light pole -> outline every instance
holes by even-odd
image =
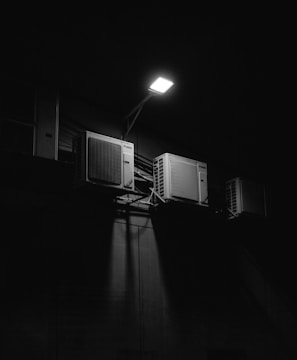
[[[152,97],[157,95],[161,95],[168,91],[174,84],[173,82],[162,77],[158,77],[150,86],[148,89],[149,92],[146,97],[142,100],[124,117],[123,121],[125,122],[124,127],[121,139],[125,141],[141,111],[145,103]],[[130,118],[133,114],[134,116],[133,118],[130,122]]]

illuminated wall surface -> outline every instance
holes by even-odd
[[[7,234],[2,240],[6,245],[1,252],[1,286],[3,290],[1,300],[2,352],[5,359],[17,359],[25,354],[34,359],[60,358],[65,359],[97,358],[110,359],[181,359],[195,357],[203,359],[217,359],[224,354],[236,359],[253,359],[271,357],[289,359],[288,350],[292,340],[265,315],[264,306],[273,306],[273,302],[261,305],[261,291],[269,291],[265,280],[257,277],[256,271],[246,257],[247,266],[243,269],[239,262],[239,252],[235,244],[236,236],[232,238],[226,236],[229,230],[219,221],[215,223],[200,215],[200,219],[194,219],[192,214],[178,215],[173,211],[155,214],[151,217],[137,211],[116,210],[106,202],[98,203],[100,197],[90,200],[60,201],[57,207],[48,202],[44,209],[11,211],[11,216],[5,216]],[[251,266],[250,273],[257,278],[250,288],[246,286],[243,273]],[[259,303],[250,290],[254,285],[259,286]],[[281,310],[277,309],[274,313],[276,317]]]
[[[100,193],[73,193],[70,185],[73,169],[70,162],[53,162],[48,159],[30,158],[26,149],[25,156],[18,153],[4,153],[2,164],[5,175],[1,180],[3,208],[1,246],[1,350],[3,359],[130,359],[294,359],[296,324],[290,304],[268,275],[241,245],[248,245],[248,251],[257,249],[269,266],[275,260],[265,256],[275,231],[270,222],[228,222],[197,209],[169,206],[150,213],[142,208],[119,206]],[[71,161],[71,137],[81,126],[115,137],[120,135],[114,120],[103,116],[98,123],[98,115],[77,103],[64,103],[61,118],[60,155]],[[138,135],[131,134],[131,141],[135,141],[138,152],[149,159],[165,151],[188,156],[175,144],[146,136],[139,130]],[[221,190],[220,169],[211,169],[210,192]]]

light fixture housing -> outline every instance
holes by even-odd
[[[150,86],[148,90],[156,94],[162,95],[163,94],[169,90],[174,84],[173,82],[162,77],[158,77]]]

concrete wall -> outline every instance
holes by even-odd
[[[5,212],[3,219],[3,236],[1,242],[1,283],[3,294],[1,298],[2,359],[18,359],[25,356],[34,359],[199,359],[206,360],[226,358],[233,359],[293,359],[274,327],[254,299],[246,293],[238,262],[236,238],[229,236],[229,227],[219,218],[200,209],[180,206],[162,207],[153,210],[142,206],[128,206],[115,202],[100,192],[73,192],[71,185],[71,166],[56,163],[46,159],[36,159],[32,162],[10,160],[5,163],[7,178],[1,182]],[[74,132],[82,127],[119,138],[118,119],[100,112],[95,108],[78,101],[60,101],[60,124],[66,121],[75,123],[74,131],[63,138],[63,145],[67,144]],[[190,157],[195,155],[177,143],[173,144],[155,134],[139,131],[131,134],[131,140],[136,142],[138,152],[149,159],[166,151]],[[209,181],[218,191],[226,174],[215,167]],[[203,161],[198,153],[194,158]],[[20,173],[23,181],[18,182]]]
[[[232,242],[226,241],[226,229],[224,224],[198,211],[177,208],[161,209],[146,213],[142,208],[121,206],[99,195],[78,194],[65,197],[53,195],[32,206],[28,206],[27,198],[20,195],[19,199],[5,216],[6,246],[1,248],[2,282],[2,357],[6,359],[18,359],[25,354],[33,359],[183,359],[187,358],[216,359],[223,355],[236,359],[290,359],[277,332],[253,299],[244,294],[235,249]]]

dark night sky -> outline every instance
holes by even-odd
[[[271,164],[270,154],[274,134],[272,118],[275,114],[273,95],[278,73],[275,66],[279,58],[276,45],[276,36],[279,25],[271,19],[270,13],[260,8],[219,9],[215,12],[200,11],[184,13],[146,7],[146,8],[113,12],[102,10],[93,14],[44,11],[31,16],[2,14],[2,79],[49,84],[63,91],[75,94],[122,118],[145,96],[147,87],[156,74],[168,76],[177,84],[166,97],[149,102],[141,114],[140,125],[167,136],[174,141],[183,142],[190,150],[198,153],[202,151],[214,162],[224,162],[225,158],[237,165],[240,160],[241,168],[252,174],[269,180]]]

